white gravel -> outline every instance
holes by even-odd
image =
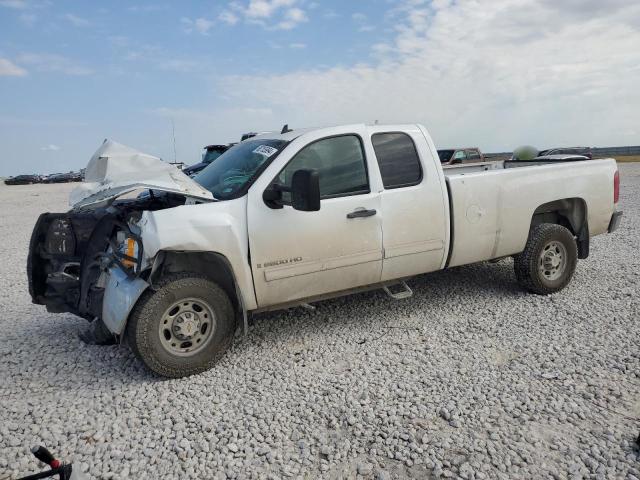
[[[0,479],[38,470],[28,448],[41,442],[94,477],[111,478],[410,478],[459,477],[467,479],[534,478],[604,478],[640,479],[640,458],[635,442],[640,430],[640,251],[640,164],[621,164],[623,222],[619,232],[594,239],[590,259],[580,262],[572,284],[564,291],[547,298],[523,293],[515,282],[511,260],[465,267],[413,279],[414,297],[397,302],[376,291],[318,304],[315,312],[298,309],[259,316],[246,339],[238,338],[232,351],[210,372],[181,380],[162,380],[149,374],[126,347],[87,346],[76,338],[87,322],[70,315],[53,315],[30,303],[24,271],[30,231],[40,211],[64,211],[70,185],[0,187]]]

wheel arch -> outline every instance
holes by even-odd
[[[589,236],[587,204],[583,198],[575,197],[555,200],[545,203],[537,207],[531,217],[530,230],[543,223],[549,223],[561,225],[568,229],[576,238],[578,250],[578,258],[583,259],[588,257],[589,253]]]
[[[149,277],[149,282],[152,286],[160,278],[166,275],[188,271],[201,274],[220,286],[229,297],[236,312],[244,310],[243,303],[236,278],[230,262],[224,255],[214,252],[159,251]]]

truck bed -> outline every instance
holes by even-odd
[[[570,202],[577,202],[586,213],[590,237],[606,232],[613,212],[613,177],[617,167],[614,159],[539,165],[526,165],[516,168],[505,168],[504,162],[488,162],[443,168],[450,198],[451,232],[451,244],[448,266],[455,266],[517,254],[524,249],[533,215],[545,203],[566,199]]]

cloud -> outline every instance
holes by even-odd
[[[231,14],[237,21],[242,18],[249,23],[256,24],[271,30],[290,30],[296,27],[300,24],[308,21],[307,13],[297,4],[302,4],[297,0],[251,0],[247,3],[243,3],[236,1],[229,3],[229,10],[224,11],[223,14]]]
[[[152,5],[132,5],[126,8],[128,11],[136,13],[149,13],[154,12],[163,11],[168,9],[168,5],[161,4],[157,5],[150,4]]]
[[[301,23],[307,22],[308,20],[307,14],[300,8],[291,8],[286,11],[284,15],[284,19],[277,23],[273,28],[276,29],[286,30],[290,30],[294,28]]]
[[[368,17],[367,16],[366,14],[359,12],[357,12],[352,14],[352,18],[355,22],[360,23],[366,22]]]
[[[182,17],[181,21],[185,27],[185,32],[190,33],[195,31],[203,35],[208,35],[209,30],[214,26],[214,22],[202,17],[194,20],[186,17]]]
[[[23,13],[18,16],[21,23],[28,27],[33,27],[37,21],[37,16],[34,14]]]
[[[168,71],[172,71],[182,73],[187,73],[195,71],[203,67],[199,62],[193,60],[179,59],[167,59],[158,62],[157,67],[162,70]]]
[[[49,144],[40,148],[40,150],[45,151],[59,151],[61,148],[57,145],[53,144]]]
[[[0,0],[0,6],[2,7],[14,9],[24,9],[28,8],[28,3],[24,0]]]
[[[91,25],[91,22],[88,20],[79,16],[69,13],[64,15],[63,14],[63,18],[76,27],[87,27]]]
[[[281,8],[293,6],[296,2],[296,0],[251,0],[245,10],[245,15],[250,18],[266,19],[271,18],[274,13]]]
[[[0,58],[0,76],[16,76],[18,77],[27,75],[28,72],[24,69],[5,58]]]
[[[290,45],[289,43],[289,48],[294,49],[304,49],[308,46],[304,43],[291,43]]]
[[[367,63],[323,69],[300,70],[278,75],[227,76],[219,80],[216,89],[235,106],[270,109],[274,118],[286,118],[292,125],[329,124],[368,121],[425,123],[440,144],[477,144],[487,149],[509,148],[524,143],[536,143],[540,146],[559,144],[613,144],[630,140],[621,133],[629,130],[628,126],[640,124],[640,48],[640,3],[614,0],[605,7],[600,2],[512,0],[496,0],[492,3],[406,0],[388,10],[387,21],[394,29],[391,38],[381,28]]]
[[[232,12],[226,10],[222,12],[221,12],[219,16],[218,17],[219,20],[229,25],[234,25],[238,23],[239,19],[237,15]]]
[[[20,63],[32,66],[34,70],[41,72],[49,72],[60,73],[68,75],[75,75],[79,76],[92,74],[93,70],[84,66],[76,64],[71,60],[61,55],[44,53],[24,53],[17,58]]]

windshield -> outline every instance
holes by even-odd
[[[269,161],[287,145],[285,140],[259,139],[243,142],[233,147],[220,156],[215,162],[211,163],[203,170],[194,177],[195,181],[211,192],[216,199],[228,199],[232,198],[257,176],[263,166],[267,166]]]
[[[449,162],[454,152],[454,150],[438,150],[437,152],[439,156],[441,163],[444,163]]]

